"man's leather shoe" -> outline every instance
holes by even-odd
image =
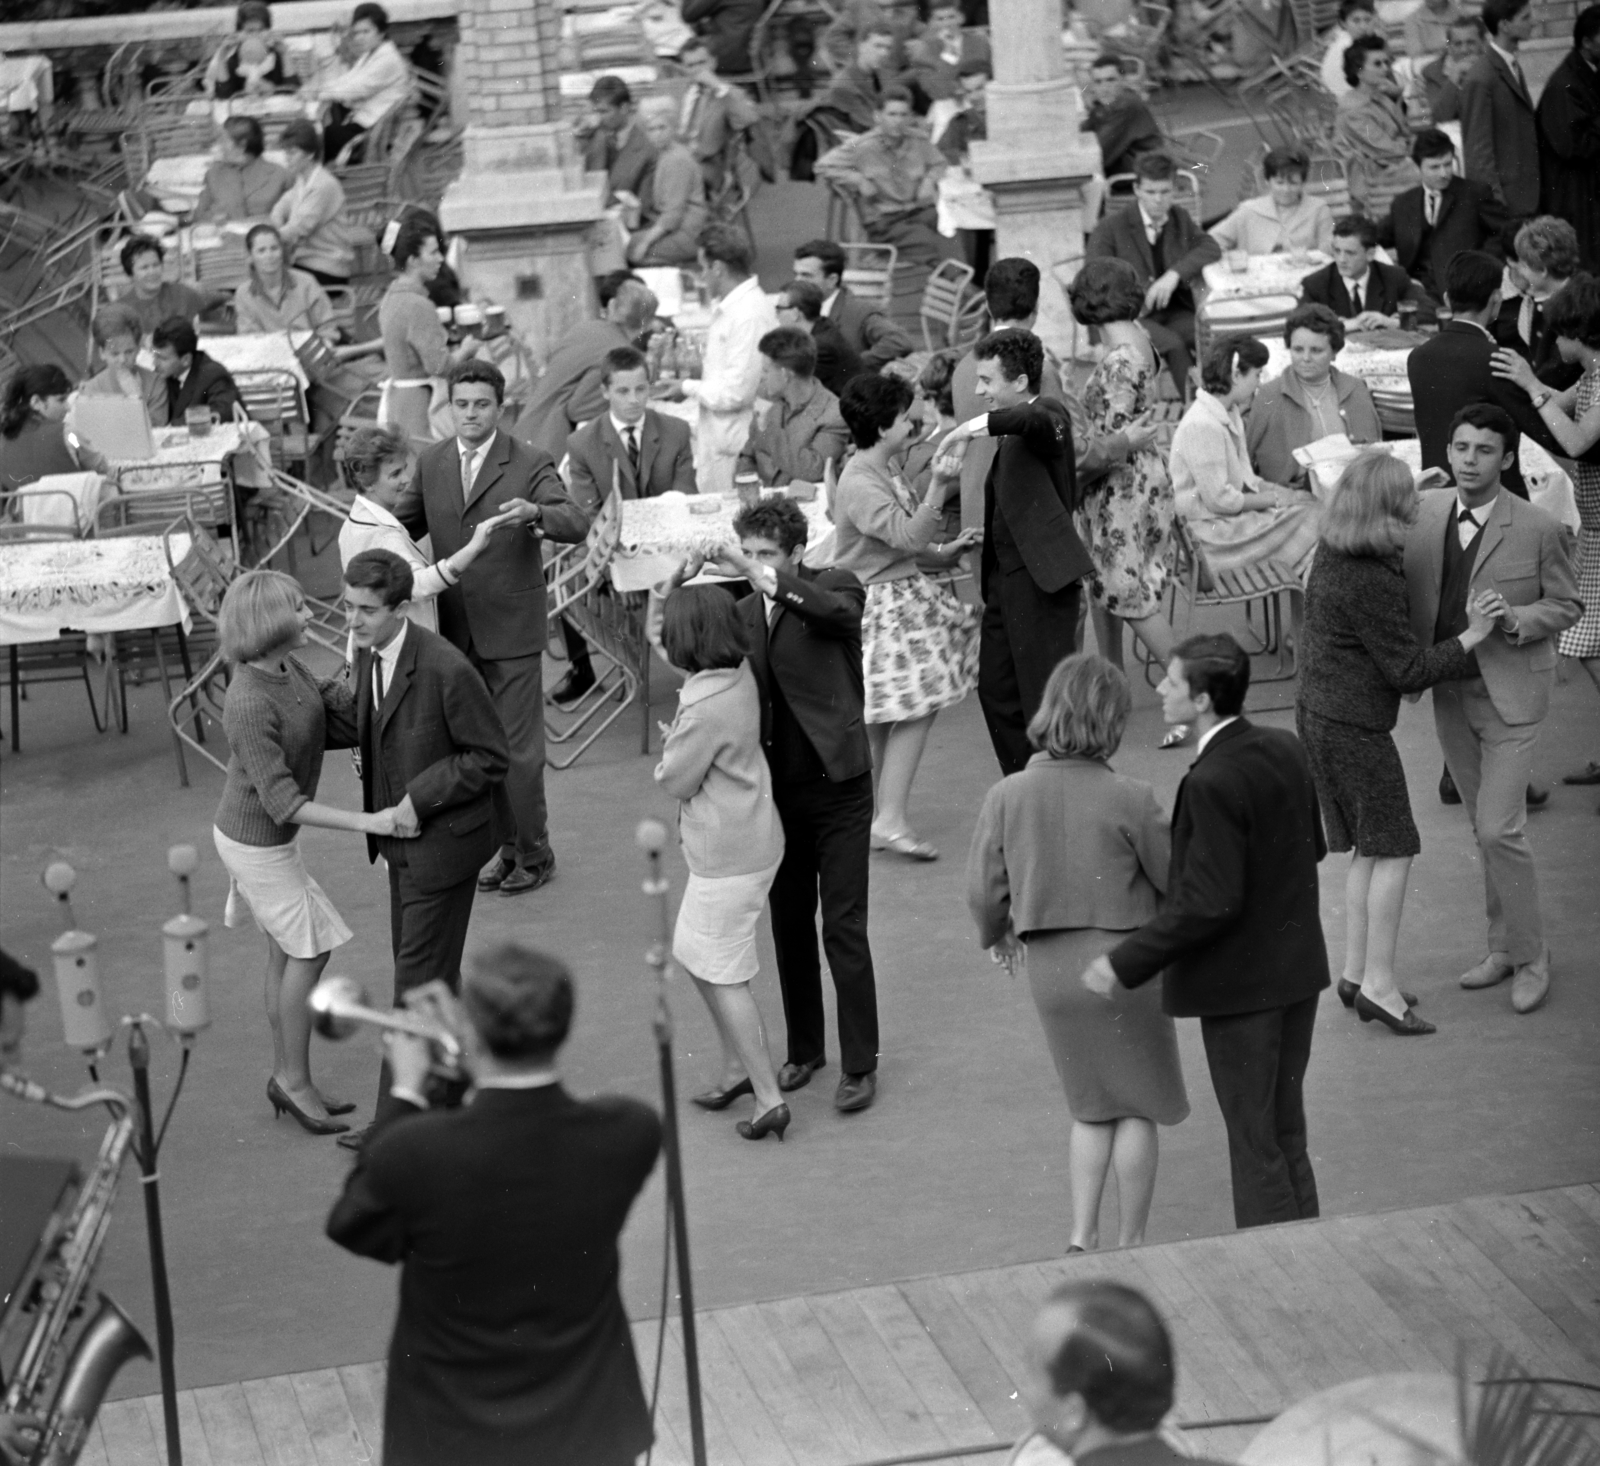
[[[1448,805],[1458,805],[1462,804],[1462,798],[1447,767],[1441,775],[1438,788],[1441,803]]]
[[[1568,785],[1600,785],[1600,762],[1589,761],[1584,769],[1576,773],[1564,776],[1562,782]]]
[[[500,896],[512,896],[538,889],[554,878],[556,863],[553,856],[535,867],[517,866],[500,883],[498,888]]]
[[[1479,963],[1461,976],[1459,985],[1466,989],[1479,989],[1491,987],[1512,976],[1517,969],[1505,952],[1491,952]]]
[[[1527,1014],[1541,1006],[1547,998],[1550,989],[1549,952],[1546,947],[1534,961],[1520,966],[1516,969],[1513,981],[1512,1000],[1514,1011],[1519,1014]]]
[[[550,693],[551,700],[562,707],[577,701],[595,685],[596,679],[591,665],[586,664],[571,667],[565,676]]]
[[[501,855],[497,855],[478,873],[477,888],[481,891],[488,891],[498,889],[506,878],[516,869],[515,862]]]
[[[850,1113],[866,1109],[873,1103],[876,1091],[876,1077],[874,1071],[858,1075],[842,1075],[834,1100],[835,1109],[842,1113]]]
[[[808,1084],[812,1075],[826,1065],[825,1057],[820,1056],[813,1060],[800,1063],[785,1063],[780,1070],[777,1080],[780,1091],[788,1093],[804,1087]]]
[[[375,1127],[373,1123],[359,1129],[351,1130],[337,1137],[336,1144],[342,1148],[355,1152],[360,1152]]]

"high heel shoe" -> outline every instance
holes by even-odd
[[[737,1098],[746,1094],[753,1094],[753,1085],[750,1077],[745,1077],[734,1084],[720,1090],[714,1089],[706,1091],[691,1097],[692,1103],[707,1111],[719,1111],[725,1109]]]
[[[1378,1021],[1395,1033],[1402,1036],[1425,1036],[1436,1032],[1436,1026],[1418,1018],[1409,1007],[1403,1019],[1397,1019],[1393,1015],[1358,992],[1353,1005],[1358,1016],[1362,1022]]]
[[[774,1133],[781,1143],[791,1119],[790,1110],[786,1103],[780,1103],[771,1109],[749,1121],[738,1121],[736,1128],[741,1136],[749,1140],[759,1140],[769,1133]]]
[[[1354,1008],[1357,995],[1360,991],[1360,985],[1341,978],[1337,984],[1337,991],[1340,1000],[1346,1008]],[[1419,999],[1413,994],[1401,992],[1402,999],[1408,1008],[1416,1007]]]
[[[282,1113],[287,1112],[309,1133],[315,1135],[328,1135],[346,1133],[351,1127],[347,1124],[331,1120],[320,1120],[302,1111],[273,1077],[269,1079],[266,1090],[268,1099],[273,1108],[275,1120]]]
[[[324,1108],[330,1116],[340,1116],[351,1113],[357,1109],[357,1103],[352,1101],[339,1102],[331,1101],[323,1097]]]

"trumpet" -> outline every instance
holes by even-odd
[[[363,1025],[422,1038],[431,1043],[434,1073],[454,1080],[467,1077],[463,1062],[463,1048],[457,1032],[451,1025],[445,1000],[453,1001],[453,997],[442,983],[432,982],[405,994],[406,1009],[386,1011],[373,1008],[363,987],[354,978],[332,975],[322,978],[307,998],[315,1030],[324,1037],[338,1042],[351,1036]]]

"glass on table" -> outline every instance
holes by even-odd
[[[1227,267],[1233,274],[1246,274],[1249,269],[1250,256],[1247,250],[1240,249],[1230,249],[1224,254]]]
[[[185,424],[191,438],[199,438],[208,436],[214,422],[212,409],[204,404],[188,407],[185,414]]]

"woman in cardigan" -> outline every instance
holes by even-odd
[[[1024,769],[989,789],[974,831],[967,866],[968,902],[983,946],[1012,973],[1025,960],[1029,983],[1074,1122],[1068,1147],[1072,1197],[1071,1251],[1091,1250],[1098,1244],[1100,1201],[1108,1173],[1115,1170],[1119,1194],[1119,1247],[1142,1243],[1155,1181],[1158,1124],[1176,1125],[1189,1114],[1173,1020],[1163,1012],[1155,984],[1116,990],[1108,1006],[1080,982],[1084,967],[1157,912],[1170,864],[1170,828],[1148,784],[1115,773],[1108,763],[1120,744],[1132,701],[1125,676],[1102,657],[1077,653],[1055,667],[1027,733],[1039,751]]]
[[[919,433],[913,386],[901,377],[862,374],[848,383],[839,407],[857,449],[840,475],[834,492],[835,568],[849,570],[867,587],[862,629],[866,719],[876,773],[876,808],[871,845],[923,861],[937,859],[938,850],[912,832],[907,814],[911,787],[937,711],[961,702],[976,682],[978,647],[977,616],[948,585],[931,580],[917,565],[940,529],[945,500],[959,489],[959,463],[938,461],[919,503],[891,473],[889,464]],[[934,551],[945,564],[953,564],[980,536],[967,530]]]
[[[1251,460],[1261,477],[1275,484],[1300,485],[1308,475],[1293,457],[1293,450],[1332,434],[1345,434],[1355,444],[1380,442],[1383,433],[1374,402],[1364,381],[1335,369],[1332,362],[1345,343],[1344,325],[1332,310],[1316,303],[1299,306],[1286,318],[1284,340],[1290,351],[1290,368],[1261,388],[1247,418],[1247,443]]]
[[[43,364],[20,368],[9,381],[0,408],[0,494],[10,494],[46,476],[90,471],[108,475],[113,471],[105,458],[64,426],[72,383],[60,366]]]
[[[676,139],[677,105],[668,97],[647,98],[640,106],[642,130],[656,149],[656,160],[641,197],[642,227],[628,240],[627,257],[632,263],[652,266],[695,263],[698,255],[698,235],[708,219],[703,169],[687,146]]]
[[[769,1054],[761,1016],[749,987],[758,970],[755,927],[783,855],[784,839],[760,737],[760,698],[735,600],[717,586],[680,586],[669,594],[663,609],[662,650],[672,664],[689,674],[679,693],[679,711],[668,729],[654,777],[664,790],[680,801],[679,831],[689,875],[673,936],[673,958],[692,976],[711,1013],[723,1046],[723,1071],[719,1086],[693,1098],[704,1110],[722,1110],[740,1095],[754,1092],[754,1115],[736,1126],[742,1137],[756,1141],[773,1132],[782,1140],[790,1119]]]
[[[1411,632],[1401,552],[1407,528],[1417,514],[1418,497],[1410,469],[1391,455],[1369,452],[1347,466],[1323,511],[1319,544],[1307,586],[1296,721],[1322,808],[1329,851],[1354,850],[1346,887],[1347,954],[1338,996],[1365,1021],[1376,1020],[1401,1035],[1420,1036],[1436,1031],[1410,1011],[1414,1001],[1396,987],[1394,961],[1410,865],[1422,846],[1410,810],[1405,774],[1392,737],[1402,693],[1418,693],[1438,682],[1475,675],[1473,650],[1495,624],[1469,601],[1469,628],[1459,636],[1424,649]]]
[[[301,825],[405,839],[393,808],[372,814],[342,809],[315,801],[325,748],[356,746],[354,693],[343,678],[317,679],[293,653],[303,645],[310,614],[298,583],[278,571],[248,571],[228,587],[218,617],[221,651],[234,666],[222,717],[230,752],[224,791],[214,819],[214,843],[230,877],[225,924],[238,928],[250,915],[267,937],[266,1006],[274,1044],[274,1067],[266,1089],[275,1116],[287,1112],[310,1134],[342,1133],[350,1127],[329,1117],[355,1107],[329,1103],[313,1083],[309,1069],[310,1013],[306,1002],[334,948],[350,940],[351,932],[304,864],[297,839]]]

